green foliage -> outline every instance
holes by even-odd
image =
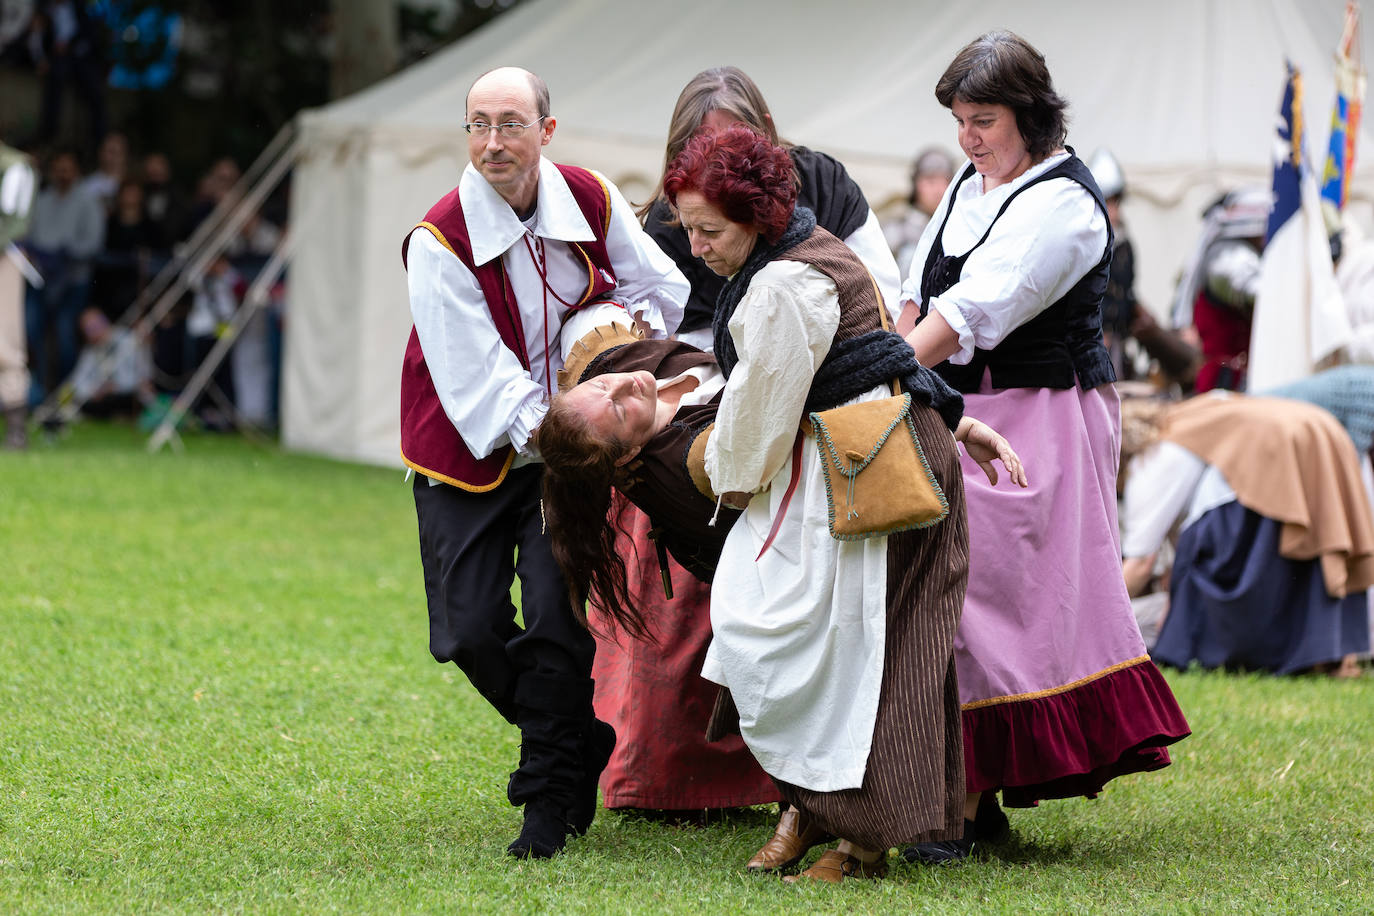
[[[1374,682],[1189,673],[1169,676],[1196,733],[1176,747],[1172,768],[1117,780],[1099,799],[1061,801],[1010,813],[1015,839],[963,867],[932,871],[895,863],[886,881],[799,888],[743,873],[742,862],[771,832],[771,812],[742,812],[703,828],[678,828],[602,811],[589,834],[554,861],[517,863],[502,855],[520,820],[504,799],[505,779],[518,754],[518,738],[453,668],[430,660],[412,502],[400,472],[290,455],[227,437],[188,437],[185,452],[148,455],[132,430],[84,424],[57,443],[0,455],[0,609],[0,912],[506,913],[1367,912],[1374,908],[1374,822],[1367,779],[1374,734]]]

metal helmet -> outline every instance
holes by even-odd
[[[1103,148],[1098,150],[1089,158],[1088,167],[1104,198],[1111,198],[1124,194],[1125,186],[1124,174],[1117,160],[1109,150]]]
[[[1215,221],[1217,225],[1217,237],[1222,239],[1263,238],[1266,233],[1269,216],[1273,203],[1273,194],[1269,187],[1261,185],[1247,185],[1227,192],[1209,208],[1204,216],[1210,221]]]

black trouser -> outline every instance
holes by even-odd
[[[590,674],[595,642],[574,618],[564,581],[542,528],[540,505],[541,466],[533,465],[511,470],[503,484],[488,492],[475,494],[449,485],[431,486],[428,480],[417,475],[414,491],[430,624],[430,650],[437,662],[455,661],[482,695],[522,732],[521,761],[507,788],[511,804],[521,805],[536,796],[571,805],[573,788],[581,774],[581,743],[592,720],[592,684]],[[509,590],[518,576],[524,628],[517,624]]]

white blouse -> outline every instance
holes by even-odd
[[[982,176],[975,174],[961,185],[955,198],[952,182],[919,241],[902,290],[902,301],[921,302],[920,288],[926,261],[954,196],[952,213],[944,230],[943,253],[958,255],[970,250],[997,219],[987,240],[969,255],[957,282],[942,295],[933,297],[931,305],[958,335],[960,350],[949,358],[952,364],[968,364],[976,348],[992,349],[1015,330],[1065,295],[1103,257],[1107,242],[1107,218],[1086,190],[1070,178],[1057,178],[1042,182],[1019,196],[999,219],[998,209],[1017,189],[1068,159],[1067,152],[1047,158],[1011,182],[984,193]]]

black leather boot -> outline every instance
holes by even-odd
[[[975,829],[974,821],[965,819],[962,837],[955,840],[935,841],[915,844],[907,847],[901,853],[905,860],[914,864],[937,865],[950,865],[966,860],[972,853],[974,846]]]

